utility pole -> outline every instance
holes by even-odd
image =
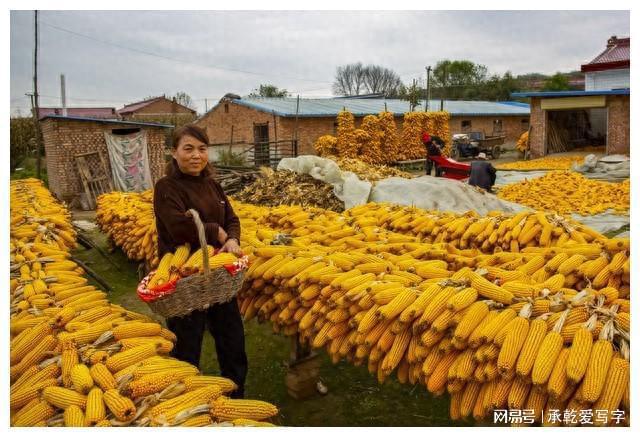
[[[429,109],[430,97],[431,97],[430,92],[431,92],[430,85],[430,76],[432,69],[431,65],[424,68],[426,68],[427,76],[426,96],[425,97],[425,111],[426,113]]]
[[[446,94],[446,89],[448,82],[447,66],[446,63],[443,66],[444,71],[443,72],[443,94],[441,95],[440,110],[441,111],[443,111],[445,92]]]
[[[205,100],[205,113],[209,112],[208,111],[208,100],[207,98],[203,99]]]
[[[39,112],[38,87],[38,81],[37,77],[38,69],[38,45],[39,40],[38,35],[38,11],[34,10],[34,20],[35,24],[34,27],[35,32],[34,39],[34,86],[33,107],[34,122],[36,130],[36,178],[41,179],[41,137],[38,114]]]

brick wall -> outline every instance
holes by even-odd
[[[295,117],[275,117],[270,114],[230,102],[220,103],[207,114],[195,123],[199,126],[205,128],[212,144],[221,143],[227,143],[231,141],[231,128],[233,124],[233,141],[252,143],[254,139],[253,128],[254,124],[268,124],[270,142],[276,139],[282,140],[294,138]],[[472,120],[472,131],[485,131],[488,136],[493,132],[493,119],[501,119],[503,128],[506,134],[506,143],[514,144],[522,133],[529,127],[521,122],[524,119],[528,120],[528,116],[488,117],[476,117],[452,117],[450,124],[450,132],[455,133],[462,132],[461,125],[462,120]],[[334,133],[336,117],[309,117],[298,119],[298,154],[316,154],[313,145],[320,136]],[[402,128],[402,116],[395,119],[399,134]],[[355,117],[356,128],[360,126],[364,117]]]
[[[607,154],[630,154],[630,96],[607,96],[607,104],[609,109],[608,120]]]
[[[485,135],[492,135],[494,130],[494,121],[499,120],[502,124],[502,130],[505,135],[505,145],[515,145],[521,134],[528,130],[529,116],[524,116],[481,116],[465,117],[455,116],[450,118],[450,132],[453,134],[457,133],[474,132],[480,131],[485,133]],[[471,121],[471,129],[465,129],[461,126],[463,121]]]
[[[128,124],[113,124],[55,119],[45,119],[41,123],[45,149],[49,187],[55,196],[67,202],[71,202],[78,194],[84,192],[73,155],[95,151],[101,151],[107,162],[107,170],[110,174],[110,167],[107,148],[103,132],[109,132],[113,129],[136,128],[140,126]],[[154,182],[164,175],[165,128],[142,128],[147,134],[147,142],[152,178]]]
[[[531,98],[530,109],[530,120],[531,128],[529,140],[530,144],[530,154],[532,158],[536,158],[544,156],[546,152],[545,149],[546,123],[546,112],[541,109],[541,98]]]

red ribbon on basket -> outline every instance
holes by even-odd
[[[175,291],[176,283],[181,278],[177,278],[160,285],[151,288],[147,287],[151,277],[155,274],[155,270],[149,273],[140,283],[137,288],[137,294],[140,299],[145,302],[152,302],[159,298],[172,293]],[[243,255],[231,264],[222,266],[233,276],[235,276],[239,272],[248,268],[249,264],[249,259],[247,255]]]

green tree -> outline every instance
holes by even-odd
[[[421,99],[425,97],[424,88],[420,87],[414,78],[412,85],[409,86],[401,85],[398,92],[398,97],[403,100],[407,100],[410,105],[410,112],[414,111],[417,106],[418,106]]]
[[[562,73],[558,72],[544,81],[543,91],[562,91],[570,89],[568,77]]]
[[[291,94],[285,89],[279,89],[277,86],[269,84],[261,84],[258,88],[254,89],[249,95],[249,97],[287,97]]]
[[[441,60],[436,65],[433,71],[432,88],[432,97],[436,98],[457,99],[472,99],[477,98],[481,87],[487,79],[487,67],[481,64],[477,64],[468,60]]]

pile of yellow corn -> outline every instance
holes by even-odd
[[[496,168],[503,170],[570,170],[574,163],[580,164],[584,159],[584,155],[566,155],[564,156],[549,156],[531,160],[511,162],[497,165]]]
[[[338,213],[321,209],[292,206],[265,207],[233,202],[242,223],[242,248],[253,260],[240,296],[241,310],[246,319],[269,320],[278,333],[299,334],[315,348],[325,347],[333,360],[347,359],[357,365],[364,364],[382,381],[394,372],[401,383],[424,384],[431,393],[450,393],[452,419],[472,416],[477,420],[488,420],[492,411],[506,408],[535,410],[537,422],[545,421],[540,411],[621,409],[628,421],[629,369],[627,346],[629,338],[629,239],[610,239],[567,218],[552,213],[524,212],[512,215],[495,212],[483,217],[473,213],[459,214],[372,203]]]
[[[108,235],[115,245],[121,248],[126,254],[128,258],[137,261],[148,260],[152,266],[156,266],[159,261],[157,257],[157,236],[153,211],[153,190],[148,190],[141,193],[134,193],[130,194],[117,192],[104,194],[98,197],[97,206],[96,221],[100,229]]]
[[[426,132],[438,136],[445,141],[445,147],[443,153],[448,156],[450,152],[451,144],[449,128],[449,115],[446,111],[430,112],[411,112],[404,115],[403,129],[399,139],[394,115],[390,112],[381,112],[378,116],[372,115],[365,116],[359,129],[355,129],[355,122],[353,114],[343,109],[337,116],[337,136],[326,135],[319,137],[314,146],[316,152],[321,156],[333,155],[347,158],[357,158],[367,163],[374,164],[386,164],[400,160],[424,158],[427,152],[421,141],[421,133]]]
[[[11,182],[10,193],[11,200],[10,357],[10,418],[12,426],[203,426],[211,425],[269,426],[264,420],[277,414],[277,408],[263,401],[229,399],[224,395],[236,389],[233,382],[225,378],[200,375],[197,368],[186,363],[166,356],[173,348],[175,335],[146,316],[109,303],[106,294],[89,285],[82,269],[70,259],[69,249],[76,244],[68,237],[73,235],[68,212],[35,178]],[[44,228],[31,233],[30,223],[36,223]]]
[[[413,176],[409,173],[399,170],[396,168],[383,165],[368,164],[361,160],[356,158],[346,158],[338,156],[328,156],[326,157],[336,162],[342,171],[349,171],[355,173],[360,179],[372,182],[391,177],[413,178]]]
[[[536,209],[557,212],[562,214],[571,213],[576,213],[584,215],[594,215],[611,209],[615,212],[626,213],[630,207],[630,179],[617,183],[606,182],[589,179],[578,173],[566,171],[553,171],[542,177],[523,181],[502,187],[498,192],[498,196],[503,199],[519,203]]]
[[[529,132],[527,131],[522,134],[519,138],[516,144],[516,150],[520,151],[521,152],[525,152],[530,149],[529,148]]]
[[[393,232],[379,225],[394,223],[397,230],[406,212],[367,204],[342,215],[292,207],[268,208],[236,205],[243,227],[243,248],[253,259],[241,297],[241,309],[246,319],[270,320],[275,331],[288,335],[298,334],[314,348],[325,348],[334,362],[344,359],[357,365],[365,365],[382,382],[394,372],[401,383],[422,384],[433,394],[450,393],[450,415],[454,420],[472,416],[478,421],[490,420],[492,410],[531,410],[536,422],[556,426],[550,414],[567,411],[600,414],[600,424],[614,424],[617,413],[625,415],[624,424],[629,418],[629,239],[601,239],[594,231],[572,231],[571,236],[553,247],[527,246],[516,252],[460,248],[460,240],[453,238],[448,242],[430,243],[406,233]],[[550,215],[536,213],[498,225],[498,234],[510,233],[530,219],[546,228]],[[487,229],[475,224],[451,228],[453,235],[465,235],[466,241],[473,241]],[[285,233],[289,238],[286,245],[274,245]],[[408,222],[417,236],[418,217]]]

